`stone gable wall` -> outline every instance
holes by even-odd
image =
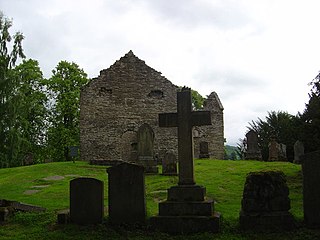
[[[155,136],[154,149],[155,156],[162,158],[165,153],[171,151],[177,155],[177,128],[158,128],[158,113],[176,112],[176,92],[179,89],[157,71],[148,66],[130,51],[123,57],[107,69],[100,72],[100,76],[90,81],[81,91],[80,106],[80,148],[81,158],[88,161],[93,160],[114,160],[135,161],[137,157],[136,146],[136,134],[139,128],[143,123],[147,123],[153,128]],[[221,123],[222,125],[222,133],[217,134],[223,136],[223,118],[217,130],[210,130],[210,132],[221,131]],[[223,158],[223,155],[217,156],[215,150],[212,152],[216,158]],[[220,139],[212,141],[212,144]],[[222,152],[223,150],[223,140],[222,142]]]

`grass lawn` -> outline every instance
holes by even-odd
[[[39,214],[23,213],[17,214],[7,222],[0,226],[0,239],[133,239],[254,239],[320,239],[320,231],[307,229],[303,227],[302,185],[301,166],[289,163],[281,162],[235,161],[215,160],[195,160],[195,176],[197,184],[205,186],[207,190],[207,197],[215,199],[215,210],[221,212],[223,217],[222,232],[218,234],[205,233],[189,236],[170,236],[166,234],[155,232],[149,232],[145,229],[133,229],[111,228],[103,224],[95,226],[56,225],[56,211],[69,207],[69,180],[80,176],[93,177],[104,181],[105,187],[105,206],[108,206],[107,175],[105,166],[92,166],[85,162],[67,162],[51,163],[7,169],[0,169],[0,198],[37,205],[47,208],[47,212]],[[262,170],[282,170],[286,175],[290,191],[291,211],[297,220],[299,226],[295,231],[280,233],[258,234],[251,232],[241,232],[237,225],[243,188],[247,173]],[[166,189],[177,184],[178,180],[177,176],[147,175],[145,180],[146,184],[147,213],[148,217],[158,214],[158,202],[166,199]],[[33,194],[26,194],[29,190],[40,190]],[[58,180],[50,178],[54,176],[63,176]]]

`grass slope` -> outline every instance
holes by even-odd
[[[18,214],[7,223],[0,227],[0,239],[123,239],[167,239],[168,235],[160,233],[148,233],[143,229],[112,229],[104,225],[84,227],[72,225],[62,226],[56,225],[56,210],[69,208],[69,181],[78,176],[94,177],[105,182],[105,206],[108,206],[107,178],[106,167],[89,165],[85,162],[59,162],[7,169],[0,169],[0,198],[19,201],[48,208],[47,213],[37,214]],[[320,235],[317,231],[301,229],[286,233],[270,234],[241,233],[236,226],[239,213],[243,187],[247,173],[254,171],[269,170],[281,170],[286,174],[289,187],[292,207],[291,211],[298,221],[302,220],[303,215],[302,200],[302,187],[301,166],[277,161],[272,163],[253,161],[195,160],[195,176],[197,184],[205,186],[207,190],[207,196],[215,200],[215,210],[221,212],[223,216],[223,233],[213,235],[206,233],[187,237],[177,236],[171,238],[176,239],[201,239],[206,238],[225,239],[314,239]],[[166,199],[166,189],[177,184],[178,178],[174,176],[146,175],[146,186],[147,210],[148,216],[156,215],[158,211],[158,202]],[[64,176],[62,180],[47,180],[43,179],[51,176]],[[28,195],[24,194],[27,190],[41,190],[34,194]]]

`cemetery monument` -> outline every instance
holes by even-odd
[[[159,203],[159,215],[151,218],[151,224],[154,228],[165,232],[177,234],[178,233],[193,233],[205,231],[218,232],[220,228],[220,213],[214,213],[214,204],[212,200],[205,199],[206,189],[202,186],[196,185],[194,177],[193,146],[193,141],[192,130],[193,126],[210,125],[211,123],[210,111],[192,111],[191,100],[191,92],[189,88],[183,88],[177,95],[177,113],[169,113],[159,114],[159,127],[178,127],[178,155],[179,169],[178,173],[179,179],[178,186],[174,186],[168,189],[168,193],[167,200]]]

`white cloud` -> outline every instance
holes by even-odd
[[[308,98],[309,87],[307,85],[320,70],[319,60],[320,50],[318,46],[320,39],[318,32],[318,11],[320,4],[317,0],[260,0],[178,0],[172,1],[142,0],[133,1],[129,0],[115,1],[95,0],[91,1],[77,0],[54,0],[48,1],[32,0],[28,1],[14,0],[2,0],[2,9],[8,17],[13,18],[15,30],[21,30],[25,36],[24,46],[27,56],[38,60],[47,77],[60,60],[75,61],[92,77],[98,76],[100,70],[105,69],[131,49],[150,66],[163,73],[169,80],[178,85],[187,85],[197,90],[204,96],[215,90],[219,94],[225,109],[225,136],[229,144],[236,144],[238,138],[243,138],[249,121],[264,117],[271,110],[285,110],[292,114],[302,111]]]

